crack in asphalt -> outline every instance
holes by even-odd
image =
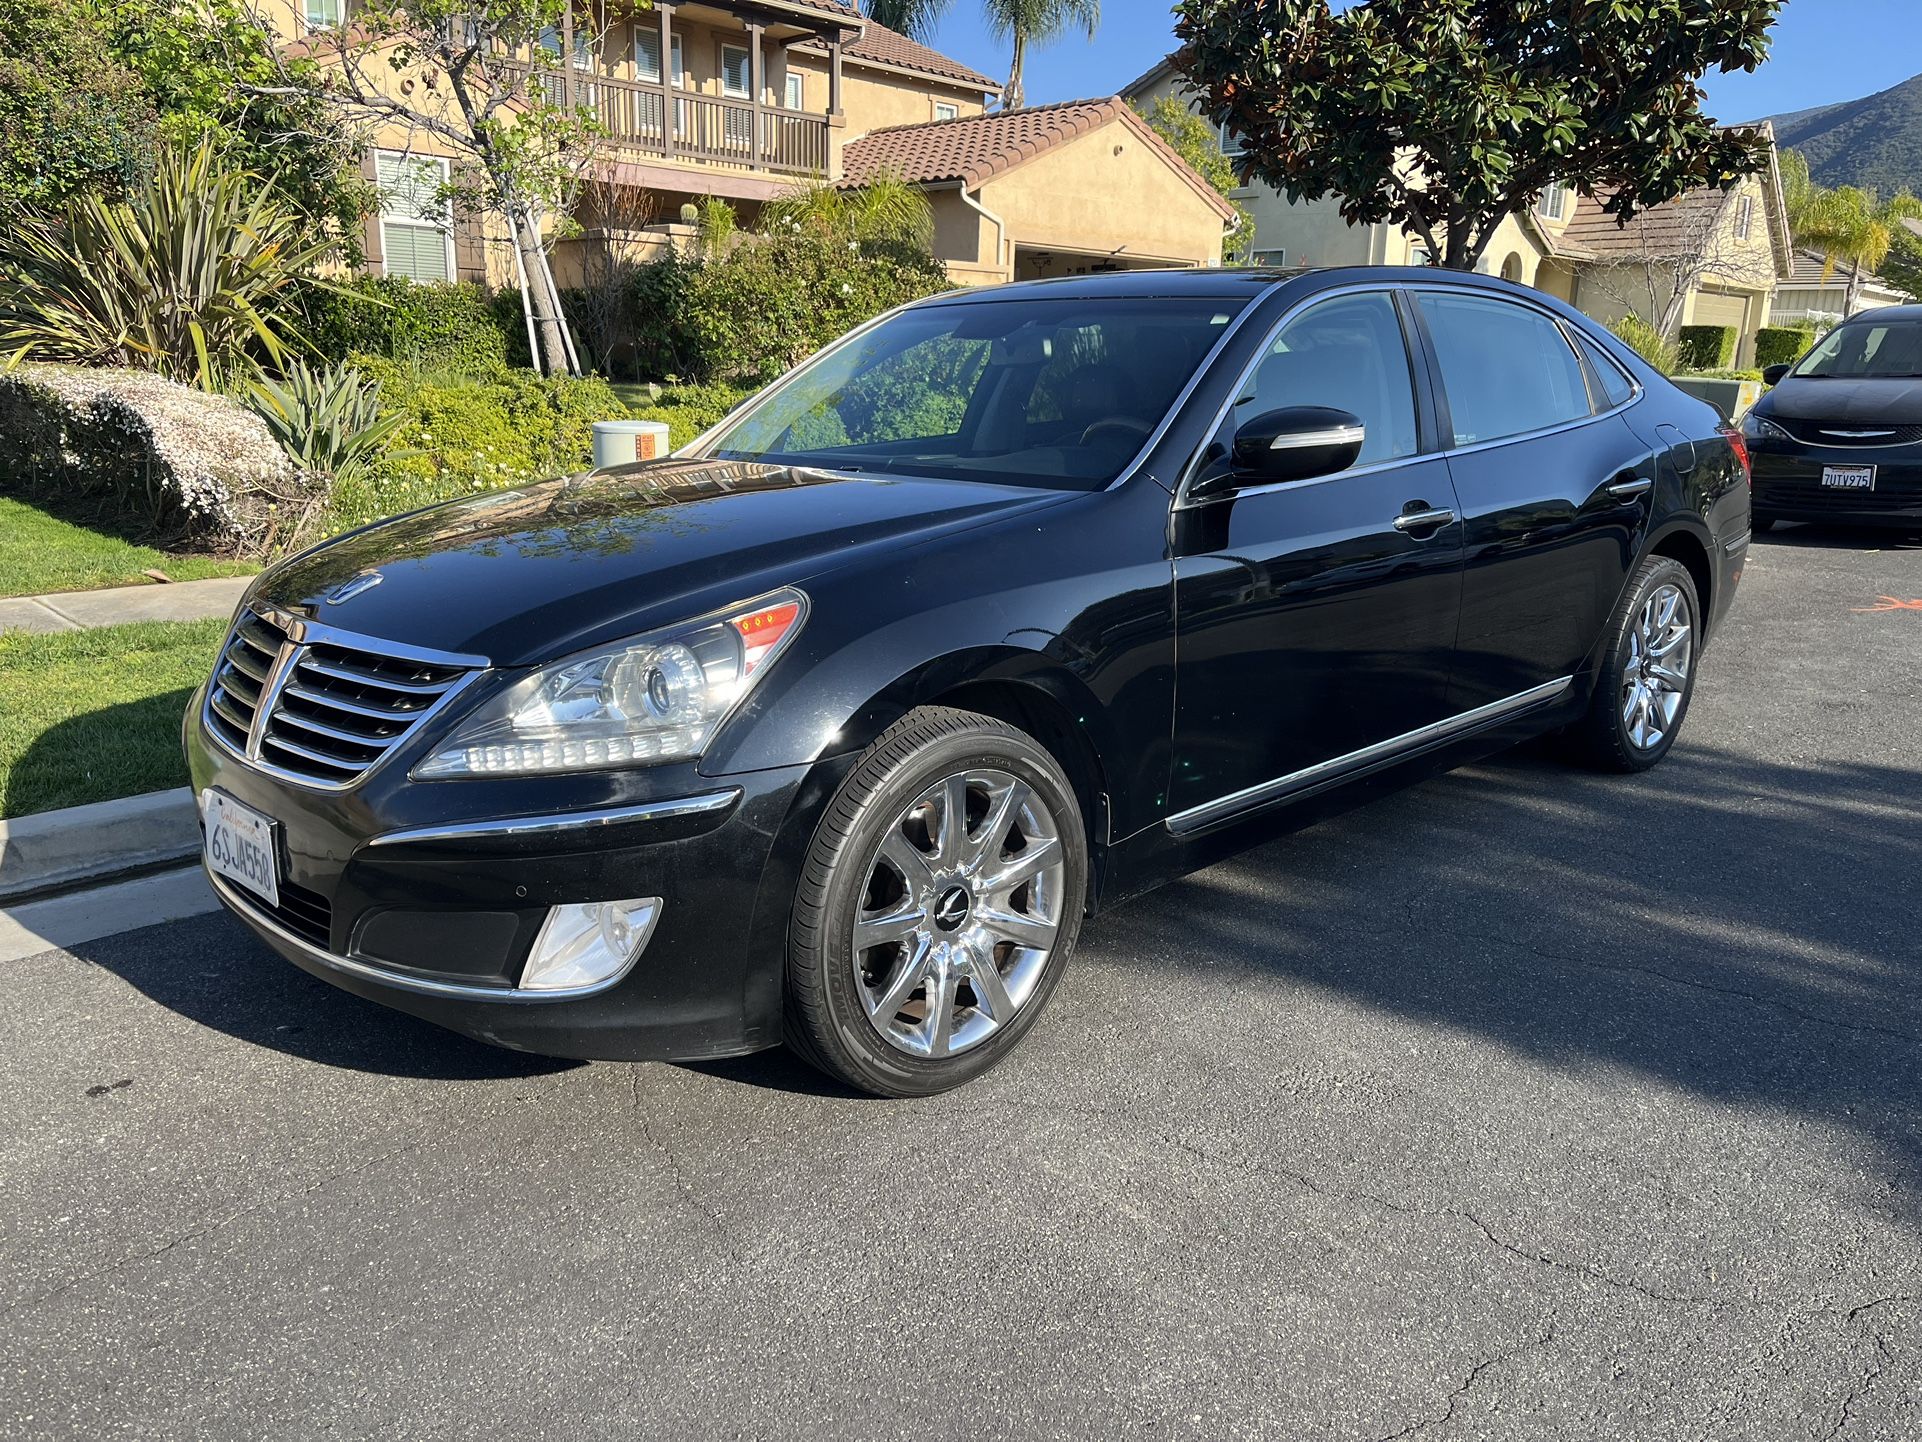
[[[1824,1437],[1823,1442],[1832,1442],[1856,1419],[1855,1406],[1866,1397],[1869,1392],[1894,1362],[1885,1336],[1876,1333],[1873,1338],[1880,1361],[1866,1370],[1857,1387],[1844,1398],[1835,1424]]]
[[[738,1247],[733,1233],[718,1210],[704,1202],[692,1184],[678,1155],[657,1135],[652,1121],[642,1101],[640,1075],[642,1065],[629,1063],[629,1075],[632,1109],[644,1139],[665,1163],[675,1189],[686,1208],[701,1217],[715,1233],[722,1247],[736,1262],[745,1263],[747,1259]]]
[[[1451,1420],[1460,1401],[1470,1393],[1484,1373],[1530,1351],[1551,1344],[1554,1338],[1554,1323],[1550,1320],[1541,1335],[1528,1344],[1480,1360],[1472,1364],[1462,1383],[1445,1398],[1443,1408],[1439,1415],[1419,1418],[1396,1431],[1382,1437],[1376,1442],[1394,1442],[1430,1428],[1444,1426]]]

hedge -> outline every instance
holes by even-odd
[[[0,375],[0,489],[23,495],[93,500],[158,539],[181,537],[252,554],[297,540],[320,503],[322,483],[297,471],[259,417],[231,397],[204,392],[146,372],[26,363]]]
[[[1756,363],[1758,367],[1793,363],[1809,348],[1813,340],[1813,328],[1772,326],[1759,329],[1756,334]]]
[[[1738,338],[1736,328],[1731,326],[1692,325],[1680,327],[1677,343],[1681,366],[1691,371],[1711,370],[1729,367],[1733,363]]]
[[[383,410],[405,417],[388,450],[366,479],[337,484],[330,500],[333,525],[354,525],[477,490],[497,489],[586,468],[590,464],[593,421],[625,418],[629,411],[605,381],[598,378],[541,377],[531,372],[503,369],[490,376],[423,375],[384,357],[355,355],[348,362],[381,385]]]
[[[500,372],[508,364],[510,332],[503,316],[477,284],[422,284],[398,277],[358,277],[338,290],[309,286],[302,298],[309,334],[318,353],[334,363],[356,354],[386,358],[420,371],[482,377]]]
[[[669,427],[669,444],[675,449],[689,442],[713,425],[755,390],[752,386],[744,388],[714,383],[687,385],[669,388],[652,404],[634,407],[633,419],[665,422]]]

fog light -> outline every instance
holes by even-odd
[[[647,942],[662,905],[660,898],[637,899],[560,905],[552,908],[537,938],[520,980],[520,991],[561,991],[591,986],[615,976],[630,964]]]

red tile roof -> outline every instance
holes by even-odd
[[[884,128],[859,137],[843,150],[843,180],[854,185],[885,172],[913,183],[958,181],[971,190],[1047,151],[1111,123],[1120,122],[1132,130],[1227,220],[1235,218],[1235,209],[1117,96],[1098,100],[1082,100],[950,120]]]
[[[1610,192],[1604,192],[1600,198],[1579,195],[1575,213],[1560,239],[1568,249],[1582,249],[1597,257],[1658,258],[1685,253],[1700,247],[1701,241],[1731,200],[1731,191],[1710,187],[1692,191],[1679,198],[1639,212],[1624,226],[1602,208]]]
[[[837,0],[794,0],[795,4],[844,18],[862,31],[859,37],[843,45],[844,58],[858,62],[864,60],[958,82],[972,88],[998,93],[1001,83],[904,35],[861,15],[854,7]],[[814,42],[805,42],[799,47],[814,53],[825,53],[824,47]]]

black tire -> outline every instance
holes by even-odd
[[[798,884],[790,929],[786,992],[786,1033],[790,1047],[813,1066],[868,1094],[886,1097],[927,1096],[964,1084],[999,1062],[1019,1042],[1041,1014],[1072,953],[1088,895],[1088,856],[1082,812],[1073,787],[1056,759],[1030,736],[992,717],[949,708],[924,707],[910,713],[875,740],[833,798],[817,828]],[[1023,782],[1048,810],[1062,854],[1055,940],[1019,1007],[980,1042],[946,1056],[911,1055],[881,1035],[887,1023],[870,1020],[857,977],[853,928],[860,908],[868,899],[881,846],[919,797],[948,777],[980,769],[1004,774]],[[964,823],[962,841],[973,842]]]
[[[1751,523],[1751,530],[1753,534],[1764,534],[1774,530],[1780,523],[1779,517],[1771,515],[1762,515],[1752,514]]]
[[[1597,769],[1620,773],[1641,772],[1655,766],[1667,755],[1682,727],[1691,700],[1702,634],[1700,602],[1691,573],[1676,560],[1660,555],[1647,557],[1633,573],[1606,631],[1606,650],[1587,714],[1564,734],[1577,759]],[[1638,642],[1645,606],[1666,587],[1674,587],[1687,616],[1689,659],[1674,714],[1650,744],[1639,744],[1623,713],[1640,664]]]

